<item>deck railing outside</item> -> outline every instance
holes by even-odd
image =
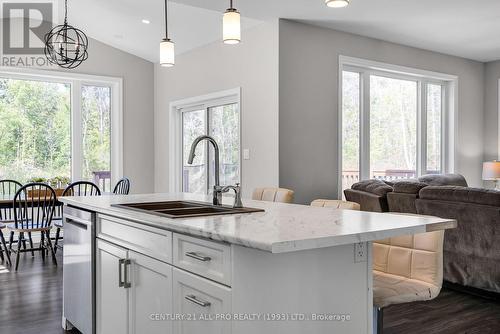
[[[97,185],[102,192],[109,192],[112,190],[111,187],[111,172],[109,171],[94,171],[92,172],[93,176],[93,183]]]

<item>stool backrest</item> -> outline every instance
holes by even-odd
[[[411,235],[390,238],[373,242],[373,269],[385,273],[401,276],[410,279],[420,280],[441,287],[443,278],[443,247],[444,231],[434,231]]]
[[[257,188],[253,191],[252,198],[253,200],[257,200],[274,202],[289,203],[293,202],[294,195],[294,191],[284,188]]]
[[[360,205],[357,203],[348,201],[338,200],[334,200],[318,199],[313,201],[312,201],[310,205],[316,207],[326,207],[342,209],[356,210],[360,210]]]

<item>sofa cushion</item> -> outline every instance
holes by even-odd
[[[372,180],[367,180],[356,183],[352,185],[351,189],[355,190],[368,192],[380,196],[385,197],[387,193],[393,191],[393,188],[384,182],[380,180],[374,179],[370,179]]]
[[[465,179],[462,175],[458,174],[430,174],[421,176],[418,180],[421,182],[431,186],[458,186],[467,187],[468,185]]]
[[[420,199],[450,201],[455,202],[470,203],[493,206],[500,206],[500,191],[487,189],[450,186],[429,186],[420,190],[419,195]]]
[[[421,189],[427,186],[427,184],[421,182],[415,181],[400,181],[393,184],[393,191],[396,193],[417,194],[418,194]]]

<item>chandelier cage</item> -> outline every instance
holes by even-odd
[[[64,24],[53,27],[45,36],[45,46],[44,51],[46,56],[50,63],[54,64],[67,69],[72,69],[77,67],[88,58],[88,39],[83,31],[68,24],[67,19],[67,0],[65,0],[65,13]]]

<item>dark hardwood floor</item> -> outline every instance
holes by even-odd
[[[61,329],[62,295],[62,258],[60,250],[57,254],[58,266],[53,265],[50,258],[43,263],[39,254],[32,258],[30,254],[22,254],[18,273],[0,263],[0,334],[48,334],[79,333],[76,331],[66,332]],[[443,290],[437,299],[429,302],[415,303],[388,307],[384,314],[384,334],[500,334],[500,302],[446,289]]]
[[[58,266],[53,265],[50,255],[43,263],[39,252],[33,257],[28,253],[22,254],[18,272],[0,261],[0,334],[47,334],[78,333],[78,331],[64,331],[61,326],[62,302],[62,253],[59,249],[57,253]]]

